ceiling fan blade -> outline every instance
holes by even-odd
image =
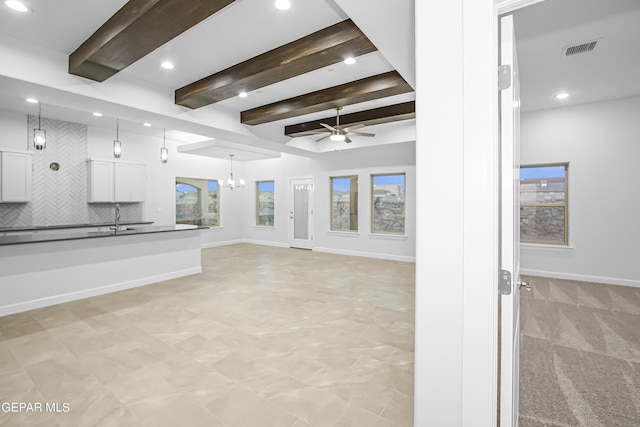
[[[316,140],[315,142],[319,142],[324,140],[330,137],[332,135],[328,135],[326,136]]]
[[[335,132],[338,130],[324,123],[320,123],[320,125],[333,132]]]
[[[304,136],[322,134],[327,133],[329,132],[326,130],[316,130],[312,131],[307,131],[298,133],[291,137],[293,137]]]
[[[347,143],[353,142],[352,141],[349,137],[345,135],[345,140],[343,140]]]
[[[367,126],[361,123],[359,124],[358,124],[344,128],[343,127],[343,131],[348,132],[350,132],[354,130],[360,129]]]
[[[374,133],[358,132],[349,132],[349,135],[354,135],[370,137],[374,137],[375,135]]]

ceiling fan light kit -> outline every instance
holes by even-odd
[[[327,130],[318,130],[303,132],[296,136],[318,135],[316,134],[328,133],[328,135],[316,140],[317,143],[328,138],[332,141],[337,142],[343,142],[349,143],[353,141],[348,136],[358,135],[356,136],[374,137],[376,134],[363,132],[355,132],[367,125],[360,123],[351,125],[347,127],[343,127],[340,124],[340,111],[343,107],[336,107],[336,125],[333,127],[325,123],[319,123]]]

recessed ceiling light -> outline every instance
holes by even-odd
[[[94,116],[98,117],[102,117],[103,115],[103,114],[98,112],[94,112],[93,115]]]
[[[37,99],[33,98],[28,98],[27,97],[26,102],[30,103],[34,103],[35,104],[39,102]]]
[[[143,126],[147,127],[151,127],[152,125],[149,123],[144,123]]]
[[[169,61],[165,61],[161,63],[161,67],[165,69],[169,69],[169,70],[174,68],[174,64]]]
[[[555,98],[559,100],[562,100],[567,99],[570,95],[569,93],[563,92],[564,93],[559,93],[555,95]]]
[[[356,59],[352,57],[349,57],[344,60],[344,64],[351,65],[356,63]]]
[[[245,98],[249,95],[245,92],[240,92],[238,95],[240,97]]]
[[[277,9],[282,10],[288,10],[291,6],[291,4],[289,0],[276,0],[274,4]]]
[[[6,2],[5,0],[5,5],[15,11],[23,13],[27,13],[31,11],[31,9],[26,6],[26,5],[19,1],[13,0],[7,0]]]

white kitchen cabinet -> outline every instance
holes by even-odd
[[[5,203],[23,203],[31,201],[32,173],[32,158],[31,153],[13,152],[4,151],[0,153],[0,202]]]
[[[143,202],[145,198],[145,173],[146,169],[145,165],[128,163],[98,160],[88,160],[88,174],[89,180],[88,189],[89,203],[110,202]]]
[[[114,196],[114,162],[95,160],[87,160],[87,170],[88,184],[87,188],[88,200],[89,203],[112,203],[115,201]]]
[[[144,201],[144,190],[145,166],[137,164],[115,163],[115,202],[140,202]]]

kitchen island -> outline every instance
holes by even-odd
[[[200,230],[197,226],[183,225],[153,226],[143,225],[122,226],[117,230],[76,231],[69,230],[53,233],[23,233],[0,236],[0,316],[145,285],[202,272]]]

